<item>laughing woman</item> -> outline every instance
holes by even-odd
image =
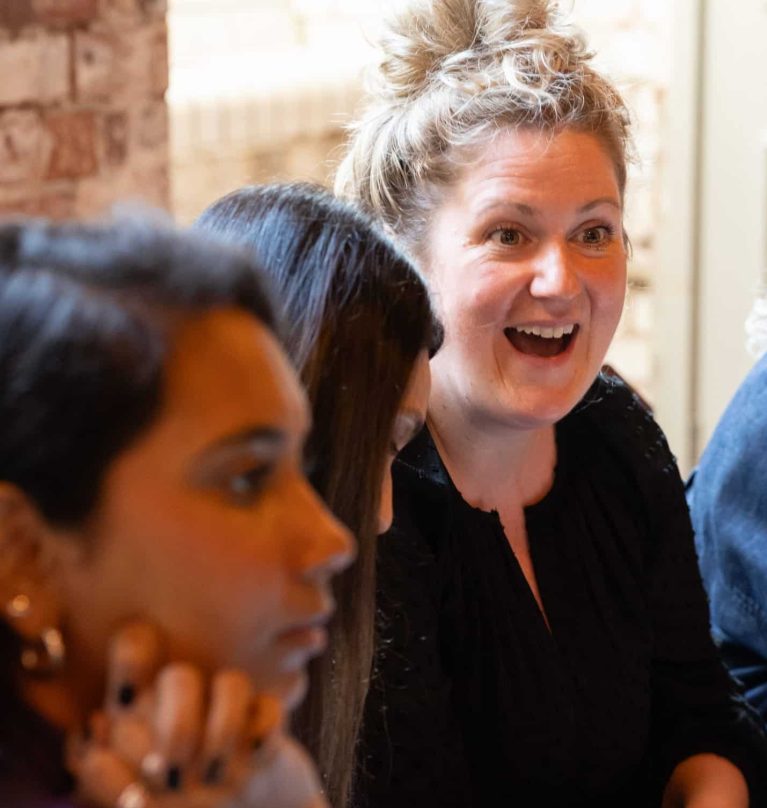
[[[445,343],[435,359],[427,428],[395,463],[395,526],[381,549],[381,607],[387,614],[391,634],[366,713],[364,735],[367,805],[629,806],[637,805],[746,807],[765,804],[765,739],[734,691],[709,636],[708,618],[680,476],[663,435],[643,405],[621,381],[599,371],[623,309],[627,258],[623,214],[629,134],[627,110],[614,87],[593,68],[582,39],[546,0],[414,0],[393,23],[385,43],[378,94],[357,126],[337,187],[382,218],[414,257],[431,286],[445,329]],[[448,741],[434,729],[451,726],[458,740]]]

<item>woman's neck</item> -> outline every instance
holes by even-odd
[[[472,414],[453,399],[437,392],[430,403],[428,423],[438,451],[455,485],[469,504],[487,510],[501,510],[509,505],[523,507],[541,500],[551,488],[556,462],[556,444],[554,424],[547,424],[524,428],[482,418]]]

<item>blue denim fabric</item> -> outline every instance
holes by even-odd
[[[712,632],[732,673],[743,683],[748,698],[767,724],[767,357],[763,357],[743,383],[730,403],[688,484],[687,491],[702,576],[710,599]]]

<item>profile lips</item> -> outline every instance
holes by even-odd
[[[310,618],[305,621],[292,624],[280,634],[287,634],[319,628],[325,629],[333,615],[333,609],[319,614],[315,618]]]

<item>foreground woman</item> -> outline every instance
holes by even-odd
[[[445,327],[445,343],[432,364],[433,382],[427,429],[395,464],[395,530],[381,548],[381,603],[393,625],[385,659],[365,716],[366,804],[577,806],[740,806],[764,804],[767,752],[762,734],[737,696],[712,644],[681,481],[664,437],[638,399],[616,378],[597,375],[624,305],[627,244],[622,226],[629,116],[615,88],[594,70],[579,34],[562,22],[553,3],[542,0],[434,0],[409,4],[386,38],[378,92],[356,130],[337,185],[383,219],[417,260],[430,284]]]
[[[100,728],[99,743],[109,765],[79,771],[82,787],[102,804],[140,806],[177,804],[182,786],[185,805],[257,805],[259,765],[253,761],[256,693],[270,693],[289,706],[302,698],[306,663],[324,647],[324,625],[332,610],[329,579],[351,561],[351,537],[328,513],[302,474],[303,443],[310,424],[305,397],[273,334],[274,320],[256,265],[250,258],[137,222],[95,227],[32,223],[0,227],[0,594],[4,603],[0,697],[2,704],[0,803],[16,806],[48,805],[71,788],[64,771],[63,735],[77,730],[102,705],[111,635],[126,621],[141,615],[158,628],[169,663],[154,692],[136,675],[109,684],[124,708],[144,693],[161,707],[140,761],[117,753],[136,744]],[[280,805],[285,793],[276,790],[264,804]],[[323,804],[317,792],[294,805]],[[154,789],[151,799],[138,781],[147,776]],[[231,776],[210,771],[216,760]],[[196,745],[176,742],[185,733]],[[91,760],[87,740],[81,760]],[[151,759],[151,773],[139,767]]]
[[[309,694],[294,720],[297,734],[317,759],[331,805],[342,808],[353,794],[359,728],[373,662],[376,535],[389,529],[392,511],[391,460],[424,425],[430,385],[428,358],[440,347],[441,329],[433,318],[427,292],[411,263],[366,216],[317,187],[297,184],[247,187],[234,192],[211,205],[201,216],[197,226],[253,249],[270,276],[283,309],[287,350],[307,388],[315,423],[307,443],[306,456],[313,484],[334,512],[359,539],[358,561],[334,581],[337,611],[331,624],[328,652],[311,663]]]

